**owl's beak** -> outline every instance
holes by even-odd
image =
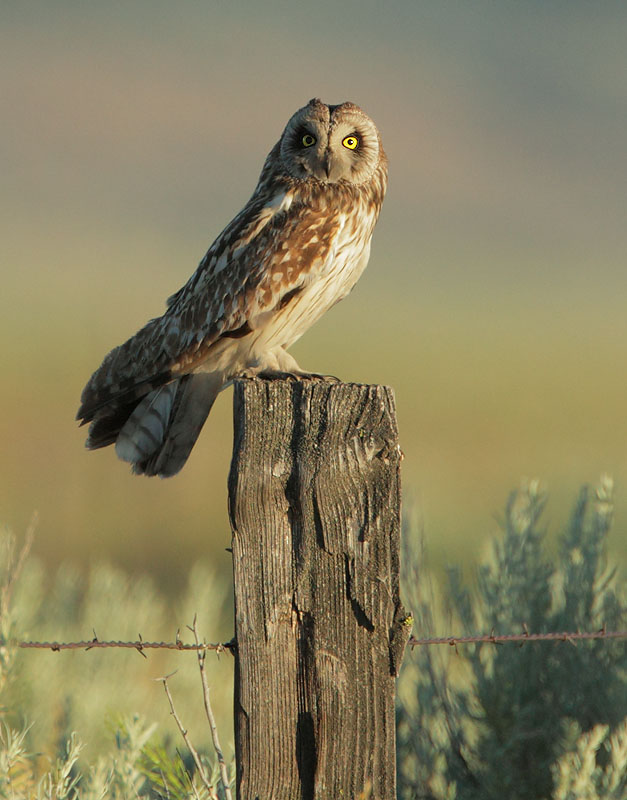
[[[328,150],[325,154],[323,161],[323,165],[325,174],[328,180],[330,179],[331,169],[332,158],[331,154]]]
[[[341,163],[339,160],[331,151],[327,150],[324,155],[323,160],[323,167],[327,182],[336,182],[342,175],[343,168]]]

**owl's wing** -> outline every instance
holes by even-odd
[[[330,232],[337,221],[333,212],[314,213],[309,206],[295,202],[288,187],[263,198],[254,196],[216,240],[187,284],[168,300],[168,310],[162,317],[152,320],[130,339],[110,353],[85,387],[77,417],[84,422],[90,421],[99,410],[114,403],[122,418],[147,393],[177,377],[188,373],[210,356],[210,348],[221,338],[243,336],[263,323],[264,316],[293,296],[320,262],[326,258],[333,238]]]

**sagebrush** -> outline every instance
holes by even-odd
[[[50,578],[37,558],[20,559],[15,539],[6,531],[0,541],[0,798],[169,798],[173,800],[224,797],[203,712],[195,654],[153,650],[145,660],[135,651],[22,651],[12,645],[21,639],[60,640],[90,639],[95,631],[100,639],[172,639],[198,612],[200,629],[213,641],[230,639],[229,584],[204,564],[192,568],[186,593],[173,603],[147,578],[134,578],[107,564],[97,564],[86,574],[66,565]],[[624,641],[595,642],[444,646],[418,647],[406,655],[398,686],[398,795],[401,800],[530,800],[623,800],[627,793],[627,648]],[[404,531],[404,600],[412,611],[416,636],[530,631],[619,629],[625,625],[624,582],[607,561],[606,546],[612,520],[612,485],[606,478],[595,490],[581,490],[555,555],[549,557],[541,518],[547,498],[534,482],[510,496],[501,524],[502,529],[470,582],[463,582],[460,568],[450,568],[446,586],[440,586],[425,565],[420,526],[407,520]],[[214,703],[233,777],[231,725],[232,665],[229,653],[208,661]],[[170,680],[172,693],[209,779],[204,785],[171,717],[159,677],[177,670]]]

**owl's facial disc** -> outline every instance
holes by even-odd
[[[293,177],[306,180],[311,179],[325,183],[348,182],[354,184],[363,183],[371,177],[379,162],[379,138],[373,122],[356,106],[348,102],[338,106],[329,106],[315,99],[295,114],[288,123],[281,139],[281,156],[287,172]]]

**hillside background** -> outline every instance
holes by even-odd
[[[546,521],[563,520],[576,488],[606,472],[615,478],[617,531],[627,514],[627,455],[625,423],[627,388],[627,49],[627,6],[620,2],[431,3],[408,0],[384,4],[367,0],[198,4],[137,0],[129,5],[39,1],[0,8],[0,91],[2,99],[0,209],[2,388],[0,395],[0,518],[19,532],[35,507],[41,515],[35,552],[50,571],[68,558],[80,568],[105,558],[134,574],[148,573],[165,591],[180,591],[198,555],[210,556],[219,574],[231,574],[225,488],[231,448],[231,392],[222,395],[183,473],[168,482],[135,478],[110,450],[88,454],[74,419],[82,387],[105,353],[163,310],[165,299],[185,282],[211,242],[252,193],[262,162],[291,114],[315,95],[334,103],[349,99],[363,106],[379,125],[390,161],[390,189],[375,236],[370,266],[354,292],[293,347],[301,365],[351,381],[389,384],[395,388],[403,449],[405,501],[423,521],[432,563],[473,562],[497,526],[493,516],[522,477],[538,477],[551,493]],[[610,539],[610,552],[625,563],[627,542]]]

